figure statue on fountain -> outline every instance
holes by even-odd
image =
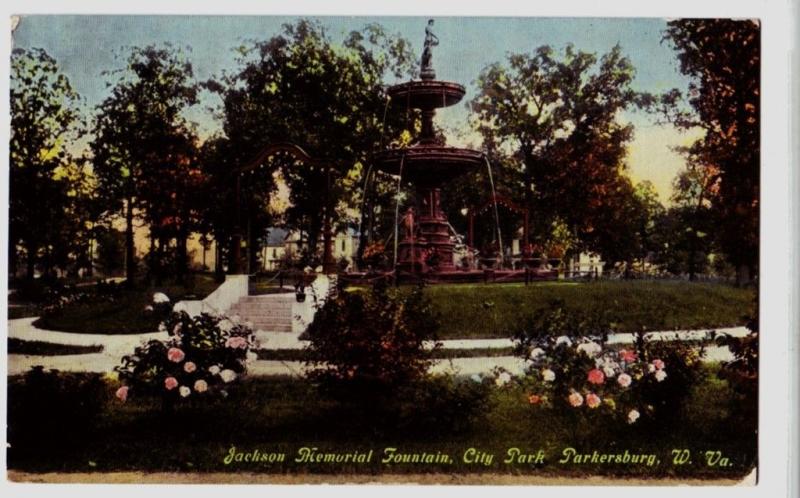
[[[439,45],[439,40],[432,30],[434,23],[434,19],[429,19],[425,31],[425,35],[424,46],[421,59],[421,68],[420,75],[421,79],[430,80],[435,79],[435,72],[432,65],[432,47]]]
[[[413,240],[415,236],[415,224],[414,209],[413,207],[409,207],[402,219],[401,224],[404,229],[404,240]]]

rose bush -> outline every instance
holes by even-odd
[[[161,324],[160,330],[170,333],[167,341],[153,340],[135,349],[134,353],[123,357],[121,366],[116,367],[122,386],[116,390],[116,397],[124,402],[131,396],[154,396],[162,399],[165,407],[171,406],[177,401],[217,395],[226,396],[229,385],[246,374],[248,362],[255,359],[255,354],[249,350],[256,346],[254,334],[251,329],[241,324],[231,322],[227,319],[205,314],[193,318],[184,312],[173,313]]]
[[[705,351],[680,342],[645,339],[645,334],[639,334],[635,344],[622,347],[609,346],[607,339],[613,328],[611,323],[603,323],[602,317],[570,316],[557,303],[541,316],[527,322],[532,327],[517,332],[515,354],[525,359],[527,366],[524,375],[513,379],[513,383],[522,391],[524,401],[537,409],[549,409],[580,418],[603,418],[629,424],[641,423],[646,420],[671,420],[682,409],[703,372],[700,360]],[[512,379],[508,372],[498,368],[495,374],[498,386],[508,384]]]

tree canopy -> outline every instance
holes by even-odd
[[[195,156],[196,139],[192,128],[183,115],[184,110],[197,102],[197,89],[193,79],[192,66],[180,50],[168,45],[164,47],[132,47],[127,52],[123,67],[105,74],[117,80],[112,85],[111,93],[98,107],[93,131],[94,138],[91,144],[95,172],[98,180],[98,191],[105,200],[109,211],[118,211],[124,204],[126,225],[126,265],[128,282],[133,282],[135,276],[133,226],[135,216],[143,217],[150,229],[151,245],[151,270],[160,268],[166,246],[171,238],[177,239],[178,274],[185,270],[185,242],[192,228],[190,189],[200,181]],[[159,252],[155,252],[157,240]]]
[[[270,144],[288,142],[299,145],[315,159],[315,164],[299,164],[294,160],[275,157],[265,165],[266,170],[247,181],[260,182],[259,191],[269,193],[274,187],[273,173],[279,168],[291,191],[290,204],[283,220],[288,226],[302,230],[307,234],[309,247],[315,247],[321,233],[328,176],[326,168],[332,167],[330,203],[339,207],[338,218],[347,219],[347,208],[357,206],[361,197],[360,187],[372,153],[401,133],[405,126],[403,116],[386,115],[386,97],[383,77],[411,75],[413,58],[408,42],[402,38],[388,34],[377,24],[367,25],[363,30],[350,32],[342,44],[335,44],[327,35],[323,26],[306,19],[296,23],[284,25],[282,33],[264,41],[254,41],[237,49],[239,70],[207,83],[207,88],[219,94],[223,101],[220,116],[223,122],[224,142],[218,145],[225,151],[218,159],[228,165],[224,170],[233,171],[250,162],[262,148]],[[233,180],[218,170],[218,183],[230,185]],[[249,207],[252,222],[259,207],[245,200]],[[223,187],[219,194],[226,198],[231,193]],[[260,209],[267,208],[262,200]]]
[[[478,94],[471,103],[476,128],[482,135],[485,148],[492,154],[509,156],[512,160],[497,161],[510,166],[503,173],[518,179],[514,194],[523,199],[531,212],[532,234],[535,241],[546,244],[556,226],[565,225],[576,242],[576,250],[601,250],[626,260],[632,258],[640,245],[623,236],[635,196],[635,188],[624,175],[626,147],[633,134],[633,125],[620,123],[619,113],[647,101],[649,97],[635,92],[630,85],[635,71],[618,45],[602,57],[567,46],[561,54],[547,46],[541,46],[532,53],[510,54],[505,64],[495,63],[485,68],[477,78]]]
[[[56,265],[62,266],[75,250],[83,250],[75,245],[88,239],[75,236],[83,230],[85,221],[77,216],[83,207],[80,202],[84,193],[84,163],[70,152],[69,146],[79,135],[82,124],[79,97],[53,58],[42,49],[14,49],[11,60],[10,113],[11,111],[9,236],[10,244],[10,264],[12,271],[16,269],[18,246],[23,247],[26,255],[26,273],[29,279],[33,277],[37,262],[42,262],[45,274]]]
[[[738,281],[747,281],[757,269],[759,232],[760,110],[760,25],[754,20],[706,19],[682,19],[669,22],[664,36],[677,50],[681,72],[691,77],[688,99],[675,90],[664,97],[665,111],[674,124],[684,128],[700,127],[704,135],[687,150],[688,161],[700,168],[705,168],[716,188],[709,200],[718,225],[717,238],[721,249],[738,269]],[[691,108],[679,105],[683,98]]]

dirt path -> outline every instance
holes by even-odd
[[[165,484],[372,484],[464,485],[515,485],[560,486],[578,485],[593,486],[726,486],[755,484],[748,482],[749,476],[743,481],[732,479],[673,479],[611,478],[594,476],[577,478],[569,477],[525,476],[501,474],[484,474],[462,475],[439,474],[367,475],[347,475],[307,474],[297,475],[242,473],[157,473],[131,472],[93,473],[30,473],[8,470],[8,480],[15,482],[40,483]]]

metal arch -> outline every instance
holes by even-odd
[[[258,152],[258,154],[249,162],[236,170],[239,174],[259,168],[265,160],[271,156],[281,152],[287,153],[296,159],[306,163],[315,165],[320,162],[311,156],[302,148],[296,144],[289,142],[277,142],[268,145]]]
[[[497,195],[490,198],[482,205],[477,209],[473,210],[476,214],[481,213],[491,206],[496,201],[498,205],[501,205],[513,212],[525,214],[529,211],[528,208],[526,208],[517,204],[509,198],[505,196],[501,195]]]

